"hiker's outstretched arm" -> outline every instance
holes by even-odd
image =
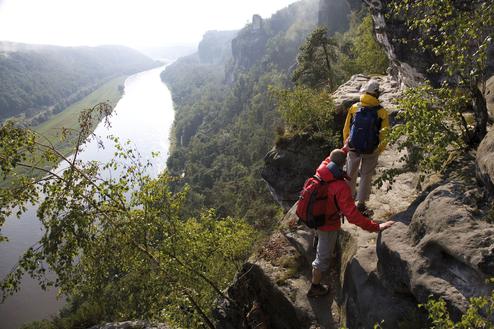
[[[380,229],[379,224],[371,220],[360,213],[357,209],[349,187],[346,184],[344,188],[339,189],[336,195],[337,200],[339,208],[343,215],[347,218],[349,222],[360,227],[365,230],[372,232],[378,232]]]

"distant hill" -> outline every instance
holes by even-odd
[[[152,59],[161,60],[173,61],[181,57],[189,55],[197,51],[197,44],[176,44],[174,45],[169,45],[150,47],[146,47],[136,48],[136,49]]]
[[[0,121],[13,116],[18,116],[30,118],[44,112],[44,117],[62,110],[67,106],[81,99],[109,80],[117,76],[131,74],[154,67],[157,63],[144,55],[133,49],[121,46],[82,47],[65,47],[23,44],[8,42],[0,42],[0,107]]]

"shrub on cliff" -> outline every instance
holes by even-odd
[[[459,89],[445,88],[434,88],[428,85],[407,89],[399,101],[400,107],[406,109],[398,114],[398,118],[402,123],[394,126],[389,136],[390,142],[398,144],[398,150],[407,149],[408,151],[402,158],[410,167],[418,169],[424,173],[441,171],[453,160],[459,157],[466,146],[466,139],[468,141],[469,125],[466,119],[458,109],[463,109],[467,107],[469,102],[468,96]]]
[[[424,308],[428,311],[431,324],[431,328],[438,329],[490,329],[494,328],[494,323],[491,321],[494,314],[494,291],[490,296],[469,298],[467,309],[459,321],[453,321],[449,315],[446,302],[442,299],[429,298],[426,304],[420,306]]]
[[[285,135],[290,136],[304,134],[308,134],[313,138],[318,138],[326,140],[337,146],[341,140],[341,129],[335,122],[335,106],[332,97],[327,89],[317,90],[302,86],[298,86],[291,90],[285,90],[272,88],[271,91],[275,98],[277,103],[277,109],[284,121],[285,125]]]

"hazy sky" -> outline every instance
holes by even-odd
[[[176,43],[197,43],[205,31],[239,29],[256,13],[269,18],[274,12],[297,0],[0,0],[0,41],[15,41],[19,42],[63,45],[67,46],[84,45],[119,44],[137,47]]]

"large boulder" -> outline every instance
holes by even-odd
[[[477,176],[486,188],[492,193],[494,193],[494,130],[491,130],[486,136],[481,143],[477,150],[477,156],[476,160],[477,168]]]
[[[420,303],[425,303],[430,296],[443,298],[446,302],[453,319],[458,320],[467,309],[469,297],[489,295],[493,287],[486,280],[494,275],[494,226],[482,220],[482,216],[477,214],[480,200],[478,199],[481,194],[476,185],[454,180],[434,189],[417,208],[412,218],[410,225],[398,224],[383,235],[378,244],[378,266],[379,274],[387,286],[394,292],[413,299]]]
[[[494,121],[494,76],[492,76],[486,83],[486,88],[485,92],[486,104],[488,109],[489,115],[491,121]]]

